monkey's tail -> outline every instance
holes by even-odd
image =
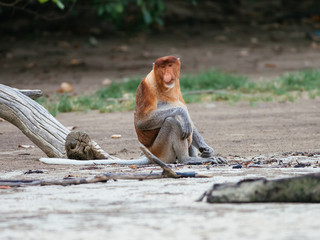
[[[150,152],[144,145],[140,144],[140,149],[144,152],[145,156],[137,159],[127,160],[116,158],[112,155],[112,159],[108,159],[86,160],[79,160],[60,158],[40,158],[39,160],[44,163],[48,164],[67,165],[109,165],[113,164],[124,165],[145,165],[153,163],[155,163],[159,165],[163,168],[169,168],[168,166]]]
[[[87,160],[76,160],[72,159],[56,158],[40,158],[39,161],[40,161],[47,164],[68,165],[109,165],[113,164],[124,165],[146,165],[151,163],[149,159],[146,157],[141,157],[141,158],[129,160],[119,159],[118,158],[112,159],[107,159]]]

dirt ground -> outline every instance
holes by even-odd
[[[276,233],[277,239],[315,239],[319,237],[318,229],[320,213],[318,204],[210,204],[194,201],[214,183],[232,182],[251,177],[265,177],[270,179],[305,174],[319,171],[318,157],[320,150],[320,100],[300,99],[293,103],[260,103],[254,107],[245,102],[232,105],[222,102],[192,104],[188,106],[191,116],[207,143],[215,149],[215,153],[226,158],[233,163],[235,159],[249,160],[253,156],[264,158],[274,155],[278,161],[283,152],[298,152],[317,153],[312,157],[305,157],[303,161],[312,162],[311,166],[304,168],[271,168],[267,165],[261,168],[250,168],[234,169],[230,166],[208,167],[204,166],[188,167],[179,167],[180,171],[194,171],[213,174],[213,179],[167,179],[144,181],[110,181],[106,183],[64,187],[60,186],[13,188],[0,191],[1,206],[0,213],[0,239],[55,239],[101,239],[107,237],[138,239],[145,237],[159,239],[274,239]],[[204,69],[218,68],[228,72],[246,75],[258,81],[267,80],[286,72],[312,67],[320,67],[320,52],[305,36],[303,29],[293,27],[287,31],[276,29],[249,32],[243,28],[212,29],[208,27],[207,31],[200,32],[196,29],[187,30],[181,29],[158,36],[140,35],[132,38],[95,36],[99,43],[94,47],[90,45],[88,37],[74,37],[68,33],[63,34],[44,32],[36,39],[23,40],[10,36],[1,37],[0,74],[0,83],[23,89],[41,89],[47,94],[53,94],[64,81],[72,83],[76,93],[93,91],[101,87],[103,79],[120,80],[126,77],[143,76],[151,70],[152,62],[160,56],[173,54],[182,58],[182,73],[196,73]],[[37,147],[19,149],[19,145],[35,145],[16,128],[7,122],[0,122],[0,179],[60,179],[69,175],[87,177],[104,172],[136,172],[161,171],[157,166],[135,170],[125,166],[104,166],[89,171],[85,167],[48,165],[38,162],[39,157],[46,157]],[[129,159],[139,156],[138,144],[133,126],[133,112],[99,114],[93,111],[88,113],[73,113],[59,114],[56,118],[66,126],[76,126],[78,130],[84,130],[106,151],[119,157]],[[40,169],[45,173],[25,175],[25,171]],[[121,134],[121,139],[111,139],[112,134]],[[293,156],[291,160],[294,164],[301,159]]]

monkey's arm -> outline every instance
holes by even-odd
[[[206,144],[203,138],[200,134],[195,126],[196,125],[193,125],[193,129],[192,144],[194,146],[201,152],[201,157],[206,158],[208,158],[213,157],[214,153],[214,151],[211,147]]]
[[[180,107],[173,107],[175,108],[159,109],[154,111],[149,114],[146,118],[140,119],[137,120],[137,127],[140,131],[144,131],[156,129],[161,128],[166,118],[171,117],[175,118],[180,124],[180,126],[182,130],[182,139],[186,139],[187,138],[191,135],[192,131],[192,124],[186,110]]]

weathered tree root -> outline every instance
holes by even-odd
[[[66,138],[65,148],[67,153],[67,157],[70,159],[84,160],[88,160],[93,159],[91,160],[100,159],[114,159],[114,158],[104,151],[95,141],[91,140],[89,136],[84,132],[77,131],[73,131],[68,134]]]
[[[273,180],[266,180],[265,178],[244,180],[234,184],[214,184],[212,188],[203,194],[199,201],[206,197],[207,202],[212,203],[237,203],[260,202],[320,202],[320,172],[315,174],[310,174],[298,177]]]

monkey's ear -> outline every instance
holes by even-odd
[[[153,61],[153,67],[155,63]]]
[[[180,58],[176,58],[179,60],[180,62]]]

